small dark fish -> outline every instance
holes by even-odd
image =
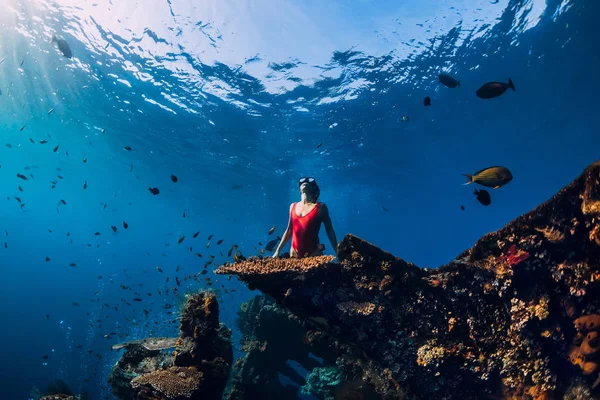
[[[87,159],[85,156],[83,159],[83,163],[87,163]]]
[[[84,181],[83,189],[85,189],[83,190],[87,189],[87,181]]]
[[[40,143],[41,144],[45,144],[49,142],[46,140],[40,140],[39,144]]]
[[[516,91],[515,87],[511,79],[509,77],[508,83],[496,82],[491,82],[487,83],[482,86],[476,91],[476,95],[480,98],[485,99],[489,99],[497,97],[501,95],[510,87],[513,91]]]
[[[268,235],[271,235],[275,230],[276,226],[275,225],[271,227],[268,232]]]
[[[128,223],[124,221],[123,224],[124,229],[128,229]]]
[[[183,218],[186,218],[186,214],[187,213],[183,212]]]
[[[211,235],[209,235],[207,240],[210,241],[212,239],[213,235],[212,233]]]
[[[61,204],[66,205],[66,201],[62,199],[61,198],[60,203],[63,203]]]
[[[424,100],[424,106],[429,106],[431,105],[431,101],[430,97],[425,97]]]
[[[180,286],[180,281],[178,277],[175,277],[176,282],[177,286]]]
[[[46,360],[50,357],[47,355],[45,355],[41,357],[45,360]]]
[[[223,239],[221,239],[217,241],[217,245],[220,245],[223,241]]]
[[[444,85],[450,88],[453,88],[460,87],[460,81],[457,80],[449,75],[445,74],[439,74],[438,77],[439,81]]]
[[[482,205],[487,206],[491,204],[491,198],[489,193],[485,190],[480,190],[474,189],[474,194],[476,195],[477,199]]]
[[[34,144],[35,144],[35,141],[31,138],[30,137],[29,141]]]
[[[272,252],[275,250],[275,247],[280,239],[281,239],[278,235],[277,238],[270,241],[266,244],[265,249],[266,250]]]
[[[117,232],[117,227],[115,226],[111,226],[111,229],[114,231],[112,232]]]
[[[94,235],[97,236],[101,235],[101,233],[99,232],[95,232]]]
[[[54,146],[53,152],[57,152],[59,148],[59,146],[58,144],[55,148]]]
[[[50,108],[50,109],[47,114],[49,115],[53,113],[54,109],[55,108]]]
[[[126,146],[125,145],[124,150],[128,151],[132,151],[132,148],[130,146]]]
[[[153,195],[158,195],[160,192],[158,188],[154,188],[150,187],[149,190]]]
[[[323,143],[319,143],[315,148],[315,150],[319,148],[323,145]]]
[[[51,259],[50,258],[46,256],[45,259],[46,262],[49,262]]]
[[[156,270],[161,273],[164,271],[158,266],[156,266]]]
[[[75,263],[70,263],[69,266],[71,267],[75,267],[78,265]]]
[[[51,41],[51,43],[56,43],[58,47],[58,48],[65,57],[70,58],[72,57],[72,51],[70,47],[67,42],[63,39],[58,38],[53,34]]]
[[[178,180],[177,176],[176,176],[172,174],[171,175],[171,179],[173,183],[174,181],[174,183],[178,182]]]
[[[184,235],[182,236],[178,239],[178,243],[180,244],[184,241],[185,237]]]
[[[12,148],[12,144],[8,143],[6,143],[6,147],[8,148]]]
[[[27,125],[23,125],[20,129],[20,131],[23,131],[26,126]]]
[[[103,209],[106,209],[107,207],[107,203],[105,203],[103,207]]]
[[[142,299],[138,297],[134,298],[133,297],[133,301],[140,302],[142,302]]]
[[[199,235],[199,231],[193,234],[193,238],[195,238]]]
[[[506,184],[511,181],[513,177],[511,173],[507,168],[500,166],[492,166],[479,171],[472,175],[467,174],[463,174],[463,176],[466,176],[468,180],[465,185],[472,183],[477,183],[483,186],[490,187],[496,189]]]
[[[402,116],[401,119],[402,122],[408,122],[410,119],[410,117],[406,116]]]
[[[464,205],[462,205],[460,206],[461,210],[463,210],[464,212],[465,208]]]

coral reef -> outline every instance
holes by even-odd
[[[352,235],[347,235],[338,246],[338,264],[324,258],[272,260],[253,257],[241,263],[222,265],[216,273],[235,274],[250,287],[261,290],[303,322],[332,337],[339,343],[336,362],[348,386],[368,384],[383,398],[430,399],[557,399],[589,393],[588,399],[600,399],[596,358],[598,341],[594,314],[600,312],[600,161],[586,168],[582,175],[546,202],[497,231],[486,235],[448,264],[433,270],[420,268]],[[573,352],[584,358],[573,366]]]
[[[230,341],[231,331],[224,325],[219,323],[219,310],[215,295],[206,291],[189,296],[180,319],[180,338],[150,338],[114,345],[113,349],[125,349],[124,353],[112,370],[108,380],[114,395],[120,399],[175,400],[212,399],[220,399],[225,388],[233,358],[233,354]],[[166,351],[175,346],[175,352]]]
[[[262,295],[254,298],[242,304],[238,313],[237,325],[243,335],[241,343],[246,355],[236,361],[232,372],[233,378],[224,398],[229,400],[262,399],[267,400],[298,398],[307,381],[292,367],[291,361],[309,372],[324,367],[336,367],[336,360],[340,359],[345,360],[350,352],[347,347],[319,329],[315,329],[311,324],[302,321],[280,307],[268,296]],[[339,399],[382,399],[376,392],[396,394],[396,390],[382,369],[370,362],[358,365],[354,356],[347,364],[353,366],[347,374],[343,374],[343,383],[327,394]],[[284,376],[296,385],[297,389],[290,385],[283,385],[279,376]],[[355,378],[358,371],[363,372],[371,384]],[[347,376],[353,381],[348,381]]]
[[[241,305],[236,323],[243,335],[241,343],[246,355],[237,360],[233,368],[233,378],[224,398],[231,400],[254,399],[296,399],[298,390],[291,386],[283,386],[278,376],[283,375],[299,387],[306,382],[287,361],[291,360],[308,370],[321,366],[318,360],[310,356],[311,352],[319,358],[329,360],[335,360],[336,356],[328,344],[313,338],[312,343],[301,321],[288,312],[277,306],[273,300],[263,296],[257,296]]]

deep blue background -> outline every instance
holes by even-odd
[[[538,205],[574,179],[589,164],[599,159],[600,137],[596,123],[600,34],[595,20],[600,4],[592,1],[565,2],[571,8],[554,19],[552,15],[561,2],[551,1],[537,26],[524,32],[510,29],[519,12],[527,12],[530,2],[511,1],[498,24],[486,36],[471,39],[458,29],[406,61],[374,56],[345,48],[331,55],[331,64],[344,70],[344,78],[324,80],[277,95],[266,93],[256,79],[226,65],[207,66],[196,60],[196,68],[242,89],[234,96],[271,104],[257,115],[210,95],[195,115],[175,108],[177,115],[142,100],[140,94],[156,99],[162,89],[135,79],[115,63],[96,63],[104,58],[65,34],[80,61],[62,59],[44,38],[36,37],[39,20],[13,22],[4,14],[0,72],[0,132],[1,232],[0,262],[2,267],[0,365],[0,398],[26,399],[32,386],[43,388],[54,378],[64,378],[76,391],[85,386],[97,400],[107,394],[106,376],[119,354],[109,351],[110,344],[151,335],[177,335],[176,326],[162,308],[163,303],[181,304],[184,299],[157,295],[157,288],[173,287],[176,265],[182,266],[178,276],[198,273],[210,254],[216,255],[215,266],[226,261],[215,249],[217,239],[224,239],[223,254],[236,242],[245,256],[256,254],[273,224],[282,235],[290,202],[298,200],[297,177],[315,175],[321,187],[321,199],[328,204],[338,239],[351,232],[417,265],[434,268],[447,262],[485,235]],[[515,180],[492,193],[492,206],[481,207],[460,174],[471,173],[492,164],[510,167]],[[227,281],[208,273],[219,293],[223,321],[233,328],[236,309],[252,295],[234,280]],[[315,102],[347,83],[344,79],[366,79],[374,84],[355,98],[319,105]],[[485,102],[473,94],[482,83],[493,80],[504,81],[511,77],[517,90]],[[436,75],[447,65],[462,84],[459,89],[446,89],[437,82]],[[166,71],[157,68],[155,79],[184,85]],[[288,101],[304,97],[308,112],[296,112]],[[135,296],[120,283],[140,293],[145,302],[124,305]],[[190,280],[182,285],[181,294],[200,288]],[[131,88],[116,82],[109,74],[115,74],[131,82]],[[17,172],[35,175],[25,182],[15,177]],[[432,107],[422,106],[423,96],[432,96]],[[157,197],[148,193],[151,186],[162,190]],[[215,234],[209,249],[204,245],[209,234]],[[104,340],[111,331],[124,336]],[[238,291],[226,294],[220,284]],[[14,196],[19,196],[26,205],[22,209]],[[170,174],[179,176],[177,184],[170,181]],[[142,308],[154,311],[146,318]],[[323,231],[321,240],[330,247]]]

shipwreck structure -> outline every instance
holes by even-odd
[[[600,161],[589,167],[574,181],[546,202],[497,231],[486,235],[448,264],[436,269],[424,269],[386,252],[355,236],[347,235],[339,245],[337,264],[328,256],[299,259],[278,259],[255,257],[236,263],[222,265],[215,273],[235,275],[252,289],[257,289],[271,297],[288,320],[307,328],[305,344],[315,346],[314,353],[323,355],[335,372],[314,365],[309,378],[320,382],[321,398],[444,399],[600,399],[600,342],[599,338],[600,314]],[[246,331],[254,336],[245,340],[257,360],[253,373],[267,379],[254,384],[248,378],[251,358],[240,361],[229,398],[271,398],[261,387],[270,379],[257,351],[266,351],[268,333],[253,324]],[[257,314],[268,304],[251,304]],[[281,314],[271,314],[268,318],[283,318]],[[336,383],[327,387],[326,380]]]

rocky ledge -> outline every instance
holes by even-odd
[[[420,268],[352,235],[347,235],[339,245],[338,264],[326,256],[302,259],[251,258],[241,262],[221,266],[216,273],[236,275],[249,286],[272,296],[279,305],[313,327],[312,335],[326,334],[342,345],[346,352],[338,356],[336,363],[345,381],[359,379],[375,388],[381,398],[426,399],[600,399],[600,342],[598,335],[600,302],[600,165],[599,161],[586,169],[583,174],[549,200],[496,232],[485,235],[471,248],[437,270]]]

